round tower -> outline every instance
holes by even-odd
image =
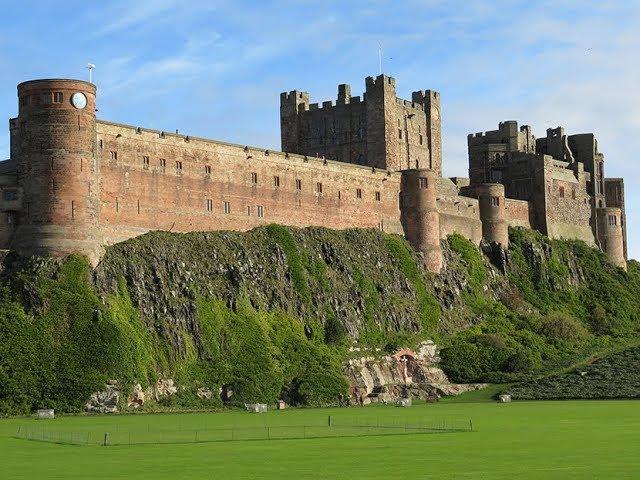
[[[439,273],[442,266],[442,255],[440,243],[440,233],[439,216],[436,203],[436,181],[437,175],[435,171],[426,169],[413,169],[401,171],[401,219],[406,238],[413,247],[424,254],[427,269],[432,272]]]
[[[93,84],[78,80],[54,79],[44,79],[24,82],[18,85],[19,114],[16,120],[18,133],[15,137],[16,146],[13,150],[17,163],[18,182],[23,191],[23,208],[12,244],[14,249],[24,254],[36,254],[62,256],[75,252],[87,255],[94,264],[98,262],[101,246],[98,225],[99,195],[98,166],[96,151],[96,121],[95,110],[96,88]]]
[[[627,267],[624,252],[623,230],[621,220],[621,209],[616,207],[604,207],[597,210],[599,219],[598,225],[599,235],[599,242],[602,249],[609,257],[613,263],[626,271]]]
[[[508,228],[506,220],[506,215],[505,192],[504,185],[497,183],[487,183],[478,185],[476,190],[479,202],[480,218],[482,225],[482,232],[485,240],[491,242],[495,242],[506,249],[509,243],[508,234]]]

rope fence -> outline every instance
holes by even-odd
[[[15,434],[15,438],[34,441],[60,444],[105,446],[153,444],[178,444],[262,440],[276,440],[393,435],[447,433],[473,431],[472,421],[442,421],[427,423],[392,422],[376,423],[357,420],[353,421],[343,420],[337,421],[329,416],[326,422],[307,425],[289,425],[237,426],[190,429],[155,429],[148,427],[124,429],[117,428],[106,431],[91,430],[87,431],[75,431],[57,430],[49,427],[19,426]]]

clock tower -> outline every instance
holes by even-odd
[[[96,155],[96,88],[93,84],[78,80],[54,79],[44,79],[24,82],[18,85],[19,114],[17,118],[11,120],[11,153],[17,164],[17,179],[24,198],[12,247],[24,254],[38,254],[64,256],[75,252],[87,255],[94,264],[99,258],[101,243],[98,232],[99,188],[99,165]]]

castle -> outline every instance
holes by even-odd
[[[604,160],[593,134],[566,135],[562,128],[549,129],[545,138],[535,139],[530,128],[511,121],[501,122],[497,130],[469,135],[469,178],[442,178],[440,94],[431,90],[413,92],[410,102],[397,97],[394,78],[382,75],[367,78],[364,96],[351,96],[350,85],[339,85],[337,102],[310,103],[307,92],[293,91],[281,94],[281,152],[96,120],[96,85],[79,80],[49,79],[28,81],[18,85],[19,116],[10,120],[10,159],[0,163],[0,248],[11,248],[25,254],[65,255],[76,251],[86,255],[97,264],[105,246],[154,230],[176,231],[245,230],[270,222],[300,227],[317,225],[333,228],[374,228],[403,235],[424,256],[426,267],[436,273],[442,266],[441,240],[455,231],[479,245],[482,239],[507,247],[509,226],[531,227],[551,237],[576,238],[603,249],[615,264],[626,269],[626,230],[623,180],[604,177]]]

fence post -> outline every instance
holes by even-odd
[[[107,432],[104,433],[103,446],[108,446],[109,444],[109,433]]]
[[[270,427],[266,427],[267,431],[267,436],[268,440],[272,439],[270,437]]]
[[[330,414],[328,417],[328,426],[331,427],[332,425],[332,419]]]
[[[471,418],[469,421],[470,429],[470,431],[473,431],[473,426]]]

